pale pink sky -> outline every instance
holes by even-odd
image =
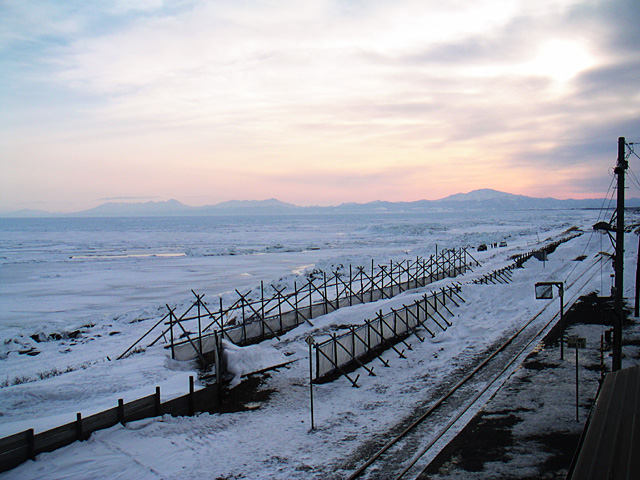
[[[640,70],[640,5],[632,0],[480,0],[473,2],[418,0],[351,2],[334,0],[205,2],[186,0],[163,1],[57,2],[10,0],[0,4],[0,212],[28,208],[67,212],[93,207],[109,198],[176,199],[193,206],[230,200],[276,198],[301,205],[332,205],[352,201],[434,199],[479,188],[491,188],[523,195],[583,198],[604,196],[615,160],[617,136],[640,142],[640,98],[637,87]]]

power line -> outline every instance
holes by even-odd
[[[640,181],[637,177],[633,170],[629,167],[628,170],[630,172],[631,176],[632,177],[630,177],[635,186],[640,190]]]
[[[630,143],[625,143],[629,150],[629,155],[627,156],[627,160],[632,153],[635,156],[639,159],[640,159],[640,156],[634,151],[633,146],[637,144],[637,143],[632,142]]]
[[[612,202],[615,191],[615,186],[612,192],[612,187],[615,182],[615,175],[612,175],[611,181],[604,198],[601,206],[599,212],[596,223],[601,220],[601,216],[605,210],[609,210]],[[608,204],[605,209],[605,203],[609,200]],[[609,199],[609,192],[611,192],[611,196]]]
[[[607,210],[611,204],[616,188],[611,189],[613,184],[614,184],[616,177],[612,176],[611,182],[609,186],[602,205],[600,209],[596,223],[598,223],[605,209],[604,205],[609,199],[609,205],[607,206]],[[596,230],[592,229],[588,240],[582,252],[581,256],[584,256],[592,240],[595,231]],[[565,283],[567,283],[570,277],[576,269],[579,262],[575,262],[574,266],[565,279]],[[611,198],[608,198],[610,190],[611,192]]]

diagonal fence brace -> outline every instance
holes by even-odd
[[[368,324],[370,329],[371,329],[380,337],[381,343],[385,343],[388,347],[392,349],[398,354],[400,358],[407,359],[404,355],[404,350],[400,351],[397,349],[395,347],[390,341],[383,336],[382,332],[378,331],[372,324],[372,322]]]
[[[366,370],[370,376],[376,376],[374,372],[373,373],[373,368],[369,368],[364,364],[355,356],[353,352],[352,352],[341,344],[337,339],[336,337],[333,337],[334,345],[340,346],[351,358],[351,361],[355,361],[358,365]]]
[[[264,319],[260,313],[254,308],[252,304],[247,302],[247,306],[253,311],[256,316],[264,326],[268,328],[271,333],[279,340],[281,340],[277,333],[272,329]],[[242,297],[242,296],[238,290],[236,290],[236,293]]]
[[[355,380],[350,378],[348,374],[327,355],[320,349],[316,347],[316,352],[321,354],[322,355],[338,370],[351,382],[353,387],[358,388],[357,381],[359,377],[359,375],[356,376]]]
[[[374,349],[368,349],[368,353],[373,353],[382,363],[384,367],[390,367],[389,362],[390,361],[386,360],[376,353]],[[365,345],[368,343],[363,338],[359,336],[355,329],[355,327],[352,327],[352,331],[353,335]]]
[[[379,310],[378,317],[381,323],[381,325],[383,324],[389,329],[393,332],[394,337],[393,338],[397,339],[405,345],[408,350],[413,350],[412,346],[404,341],[404,339],[399,335],[398,334],[395,328],[390,325],[385,319],[385,315],[384,317],[381,310],[380,312]]]
[[[409,324],[407,320],[404,323],[408,331],[409,331],[418,338],[418,340],[422,343],[424,342],[424,338],[421,337],[418,333],[417,329]],[[408,306],[403,304],[403,306],[408,314],[410,314],[419,322],[418,318],[411,312],[409,307]],[[399,316],[397,311],[392,308],[393,309],[391,309],[395,316],[401,320],[402,322],[402,318]]]
[[[435,338],[435,333],[431,331],[426,324],[426,320],[430,318],[432,319],[431,315],[428,312],[426,305],[422,305],[420,301],[416,299],[415,304],[418,310],[418,311],[422,308],[424,312],[425,316],[425,320],[420,320],[419,315],[415,315],[409,310],[408,310],[411,315],[415,318],[419,325],[420,325],[430,334],[432,338]]]

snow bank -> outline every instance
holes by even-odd
[[[282,354],[273,347],[262,345],[255,345],[244,347],[240,347],[226,340],[223,340],[223,354],[227,369],[234,377],[230,383],[231,388],[237,386],[241,381],[241,376],[284,363],[286,359]]]

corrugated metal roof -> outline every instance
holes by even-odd
[[[600,391],[580,450],[573,471],[568,478],[574,480],[640,480],[640,365],[607,374]]]

